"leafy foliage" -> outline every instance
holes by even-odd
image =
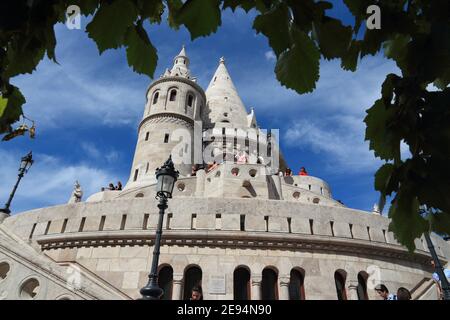
[[[414,239],[427,230],[449,233],[450,216],[450,127],[450,0],[342,0],[356,21],[353,25],[347,26],[327,13],[333,6],[330,0],[135,0],[2,0],[0,5],[0,133],[9,138],[22,134],[24,126],[15,129],[11,126],[20,120],[25,99],[17,88],[10,84],[10,79],[18,74],[32,73],[45,54],[56,63],[54,24],[65,21],[65,12],[68,5],[77,4],[85,16],[93,15],[86,29],[89,37],[95,41],[100,53],[108,49],[125,46],[128,63],[133,70],[152,77],[157,63],[157,53],[143,26],[145,22],[160,24],[164,15],[170,27],[176,29],[184,26],[190,33],[192,39],[214,33],[221,24],[221,12],[230,9],[257,12],[253,27],[256,32],[265,35],[277,58],[275,73],[281,84],[300,93],[313,91],[318,80],[320,58],[341,60],[342,69],[356,71],[359,60],[367,55],[374,55],[382,50],[387,58],[394,60],[401,71],[401,75],[388,74],[382,86],[380,98],[366,111],[366,137],[375,155],[386,162],[375,175],[375,188],[380,191],[382,200],[391,195],[393,199],[389,212],[391,227],[399,241],[410,249],[414,249]],[[377,4],[381,9],[381,30],[363,28],[364,21],[368,19],[367,6]],[[425,218],[418,213],[419,205],[425,205],[439,213]],[[402,141],[409,146],[410,157],[402,159],[400,148]],[[430,84],[435,85],[439,90],[429,91]]]

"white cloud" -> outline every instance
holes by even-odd
[[[271,61],[275,61],[276,59],[276,57],[273,51],[270,50],[266,52],[265,55],[266,60]]]
[[[369,150],[368,142],[364,142],[364,124],[360,119],[352,116],[337,116],[332,118],[324,119],[320,121],[303,119],[295,123],[286,133],[284,137],[291,147],[297,147],[301,149],[310,149],[315,153],[323,155],[323,160],[326,165],[326,169],[335,173],[354,173],[371,171],[375,171],[377,167],[382,163],[374,158],[373,152]]]
[[[107,186],[110,181],[118,181],[116,176],[102,169],[85,165],[73,165],[65,163],[59,158],[43,154],[33,154],[35,162],[21,182],[12,203],[11,209],[13,213],[36,208],[66,203],[69,200],[75,181],[78,180],[84,193],[83,201],[92,194],[98,192],[102,186]],[[18,168],[21,156],[18,152],[7,152],[0,149],[0,157],[2,160],[2,165],[0,168],[0,193],[2,196],[1,202],[5,202],[17,178]]]
[[[113,149],[108,150],[110,151],[106,151],[100,150],[94,143],[83,141],[80,146],[84,153],[84,155],[83,159],[91,158],[91,159],[99,161],[106,161],[109,163],[113,163],[120,159],[120,153]]]

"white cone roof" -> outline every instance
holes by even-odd
[[[210,122],[220,126],[220,123],[230,122],[235,127],[248,127],[247,114],[244,104],[239,96],[226,67],[224,58],[222,56],[218,67],[206,91],[207,105],[208,110],[207,111],[208,117]]]

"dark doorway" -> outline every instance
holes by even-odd
[[[261,294],[261,299],[264,300],[277,300],[278,298],[278,286],[277,284],[278,280],[278,276],[276,272],[272,269],[268,268],[265,268],[262,273]]]
[[[233,284],[234,300],[250,300],[250,272],[244,267],[239,267],[235,269],[233,276]]]

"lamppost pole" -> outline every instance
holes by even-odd
[[[450,300],[450,286],[445,274],[442,266],[436,252],[432,241],[430,236],[431,228],[431,223],[430,226],[430,231],[424,232],[424,236],[426,240],[430,253],[434,262],[435,271],[438,275],[441,282],[441,287],[443,292],[443,296],[444,300]],[[425,215],[426,213],[433,214],[431,209],[429,210],[424,204],[420,209],[421,215]]]
[[[160,245],[162,233],[162,228],[165,210],[168,206],[167,205],[167,198],[163,195],[160,199],[158,206],[159,210],[159,217],[156,234],[153,254],[153,258],[152,262],[151,271],[149,275],[149,281],[147,285],[140,291],[143,300],[156,300],[160,299],[164,292],[158,285],[158,276],[157,269],[159,261],[160,249]]]
[[[178,173],[175,169],[170,155],[169,158],[162,167],[157,169],[155,174],[156,174],[157,183],[156,188],[156,198],[160,200],[158,205],[159,211],[159,217],[155,239],[152,264],[147,285],[140,290],[142,296],[141,300],[157,300],[161,298],[164,292],[158,285],[158,274],[157,270],[158,266],[160,251],[160,246],[162,234],[162,228],[165,211],[168,207],[167,203],[169,198],[171,198],[174,185],[178,177]]]
[[[31,166],[33,162],[32,156],[32,152],[31,151],[24,157],[22,157],[21,161],[21,165],[19,169],[19,171],[18,178],[8,199],[4,207],[0,209],[0,213],[4,213],[7,215],[11,214],[10,207],[11,203],[19,184],[24,175],[28,170]]]
[[[435,270],[437,273],[441,282],[441,285],[443,293],[444,300],[450,300],[450,286],[442,267],[442,266],[437,255],[432,241],[428,232],[425,232],[424,235],[433,260],[435,264]]]

